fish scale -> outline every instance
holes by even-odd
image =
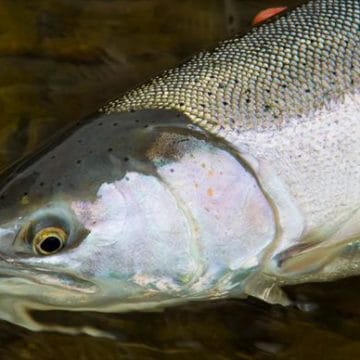
[[[360,46],[359,39],[360,5],[359,1],[322,0],[311,2],[271,23],[255,28],[243,37],[226,41],[214,50],[201,53],[180,67],[168,71],[144,85],[130,92],[120,99],[111,102],[102,109],[108,113],[143,108],[158,108],[175,109],[181,111],[209,131],[224,136],[228,130],[244,131],[249,129],[262,130],[281,127],[295,117],[300,117],[306,121],[307,114],[321,107],[330,100],[359,85],[359,64]]]

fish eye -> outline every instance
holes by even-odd
[[[62,249],[66,242],[68,236],[65,231],[61,228],[55,227],[47,227],[42,229],[36,233],[32,240],[32,247],[34,252],[39,255],[51,255],[57,252]]]

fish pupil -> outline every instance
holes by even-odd
[[[61,247],[61,243],[60,239],[55,236],[50,236],[43,240],[43,241],[40,246],[42,250],[43,251],[47,253],[52,253],[56,251]]]

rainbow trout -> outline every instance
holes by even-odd
[[[34,330],[53,329],[70,333],[83,332],[100,334],[88,328],[68,328],[42,325],[29,316],[28,310],[58,310],[115,312],[159,308],[192,300],[203,300],[251,295],[271,303],[290,304],[280,286],[311,281],[325,281],[358,274],[360,270],[360,141],[359,52],[360,1],[356,0],[319,0],[312,1],[273,21],[253,29],[244,36],[223,42],[214,50],[201,53],[180,67],[169,71],[107,105],[95,116],[77,124],[47,146],[3,172],[0,186],[0,318]]]

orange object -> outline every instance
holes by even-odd
[[[254,17],[252,21],[252,25],[257,25],[263,22],[280,13],[281,13],[288,9],[287,8],[286,6],[280,6],[282,7],[278,7],[268,8],[261,11]]]

